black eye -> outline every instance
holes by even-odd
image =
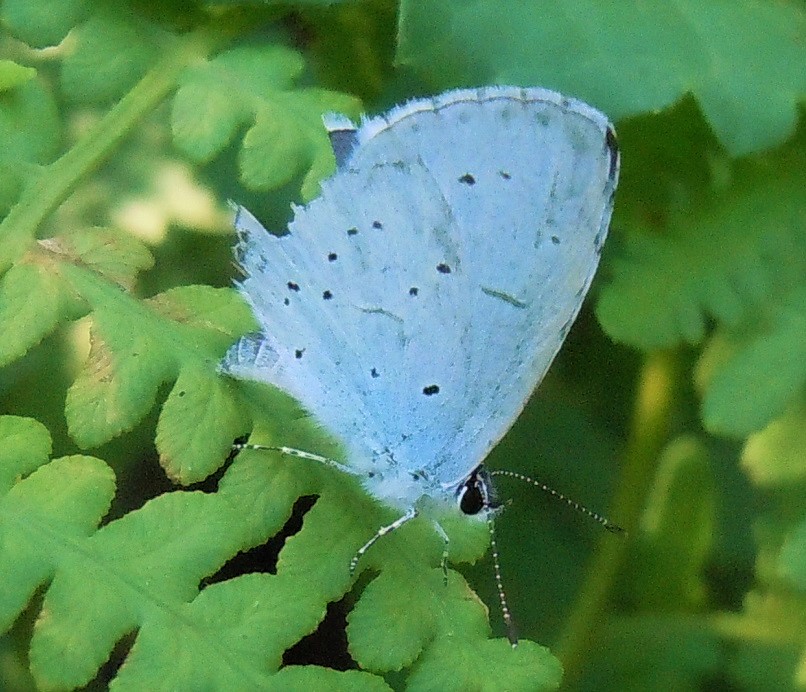
[[[470,479],[460,492],[459,503],[459,507],[462,512],[467,515],[475,515],[482,511],[484,507],[484,500],[481,488],[474,478],[471,485]]]
[[[496,507],[490,475],[482,465],[474,470],[463,484],[458,488],[456,493],[459,507],[462,512],[467,515],[476,515],[487,509],[492,509]]]

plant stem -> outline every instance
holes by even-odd
[[[33,181],[23,191],[20,198],[0,225],[0,272],[4,271],[25,252],[40,225],[66,198],[88,173],[96,169],[117,147],[130,131],[174,89],[182,72],[190,65],[200,61],[227,36],[202,30],[178,38],[163,56],[128,93],[124,95],[86,135],[58,159],[43,168]]]
[[[612,519],[632,533],[637,530],[647,494],[653,482],[657,460],[668,436],[671,411],[675,403],[680,364],[676,352],[659,351],[648,354],[640,372],[634,410],[625,452],[623,472],[610,515]],[[597,628],[627,549],[627,539],[603,532],[572,612],[560,637],[556,651],[565,669],[565,687],[570,686],[579,677],[585,663],[586,654],[597,637]]]

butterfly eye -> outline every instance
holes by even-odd
[[[483,491],[482,482],[475,471],[457,491],[457,500],[460,511],[466,515],[475,515],[479,513],[484,509],[485,503],[485,494]]]

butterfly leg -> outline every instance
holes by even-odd
[[[235,450],[274,451],[289,456],[314,461],[351,475],[356,475],[356,471],[337,461],[320,455],[293,448],[282,446],[271,446],[247,443],[236,443],[231,447]]]
[[[443,540],[444,544],[441,560],[441,567],[443,574],[443,580],[446,587],[448,583],[448,568],[447,566],[449,554],[449,548],[450,540],[447,534],[438,522],[434,521],[433,524],[437,532]]]
[[[358,563],[360,559],[375,542],[384,536],[390,533],[416,517],[419,512],[412,506],[406,513],[390,524],[380,528],[372,538],[360,548],[350,562],[350,572],[351,576],[354,574]]]

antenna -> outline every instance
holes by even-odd
[[[563,502],[578,512],[587,516],[595,521],[608,531],[618,534],[626,534],[626,530],[622,527],[613,523],[605,517],[589,509],[543,483],[523,474],[516,472],[505,470],[493,470],[488,472],[490,476],[500,476],[514,478],[535,486],[536,487]]]
[[[504,590],[500,564],[499,553],[495,529],[494,516],[496,512],[491,495],[489,482],[489,476],[485,470],[485,474],[480,474],[476,482],[481,495],[483,507],[490,537],[490,542],[494,571],[494,577],[500,605],[507,633],[507,637],[513,649],[518,646],[518,637],[511,613]]]

